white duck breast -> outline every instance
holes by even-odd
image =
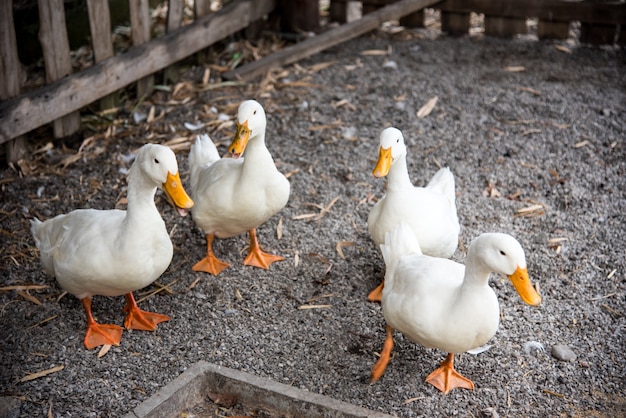
[[[497,297],[488,283],[490,274],[494,272],[509,277],[523,301],[534,306],[541,302],[541,298],[534,289],[528,277],[524,251],[518,241],[508,234],[488,233],[480,235],[470,245],[465,266],[450,260],[422,255],[419,244],[408,225],[401,223],[389,234],[381,247],[386,267],[382,304],[387,330],[386,348],[372,371],[372,380],[376,381],[383,374],[393,346],[392,333],[395,328],[412,341],[429,348],[437,348],[448,352],[448,359],[426,380],[445,393],[456,387],[473,388],[473,383],[456,372],[453,367],[454,353],[461,353],[485,344],[497,331],[500,313]]]
[[[229,265],[216,257],[212,249],[212,243],[215,237],[226,238],[242,234],[248,231],[250,236],[250,250],[243,264],[269,269],[270,264],[284,258],[265,253],[261,250],[256,237],[256,229],[287,205],[290,193],[290,184],[284,175],[277,170],[273,159],[265,144],[266,116],[262,106],[252,99],[241,103],[238,112],[237,133],[229,149],[235,158],[220,158],[218,151],[208,135],[198,136],[189,154],[191,192],[195,202],[192,212],[192,217],[200,229],[205,233],[207,241],[207,256],[192,268],[196,271],[202,271],[216,275]]]
[[[163,188],[174,204],[184,214],[193,204],[181,184],[175,155],[169,148],[149,143],[140,149],[130,171],[127,196],[128,210],[107,210],[81,209],[41,222],[36,219],[32,221],[32,232],[41,255],[41,260],[46,272],[55,277],[62,288],[82,300],[88,319],[88,329],[84,344],[89,348],[104,344],[119,344],[121,328],[111,325],[97,325],[91,314],[91,299],[93,295],[115,296],[126,295],[128,314],[125,321],[126,328],[145,329],[154,329],[157,323],[170,318],[163,315],[144,312],[138,309],[131,293],[150,284],[166,270],[172,260],[173,248],[169,235],[154,202],[154,198],[157,188]],[[106,329],[113,330],[111,335]]]
[[[431,256],[449,258],[457,248],[460,228],[457,214],[454,177],[448,167],[439,169],[425,187],[415,187],[409,177],[407,166],[407,150],[402,132],[396,128],[391,127],[383,130],[380,136],[379,158],[373,173],[375,177],[387,177],[386,193],[372,208],[368,217],[368,230],[376,245],[384,244],[385,234],[389,232],[400,222],[408,224],[418,240],[423,253]],[[368,295],[371,301],[380,301],[382,288],[382,284]]]

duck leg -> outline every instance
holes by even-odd
[[[216,257],[212,249],[212,245],[214,238],[214,234],[206,234],[207,246],[207,253],[206,257],[194,265],[192,268],[193,271],[201,271],[209,273],[213,275],[218,275],[221,271],[230,266],[230,264],[223,262]]]
[[[382,293],[384,286],[384,279],[377,287],[368,294],[368,300],[372,302],[381,302],[382,298]]]
[[[117,325],[105,324],[98,324],[93,317],[91,309],[91,304],[92,302],[90,297],[84,297],[81,301],[86,313],[88,328],[84,340],[84,344],[88,350],[101,345],[109,344],[110,345],[119,345],[123,329]]]
[[[124,321],[124,326],[128,329],[144,330],[151,331],[155,330],[158,323],[170,320],[170,316],[144,311],[139,308],[131,291],[125,295],[126,299],[126,305],[122,311],[128,313]]]
[[[379,358],[373,367],[371,373],[371,383],[375,383],[383,374],[390,359],[390,358],[394,343],[393,342],[393,333],[394,329],[388,325],[386,327],[386,338]]]
[[[426,379],[426,381],[434,386],[445,394],[455,388],[463,388],[473,390],[474,386],[473,382],[460,374],[454,370],[454,353],[449,353],[446,359],[440,363],[440,367],[431,373]]]
[[[247,256],[244,261],[245,265],[253,266],[261,268],[268,269],[270,265],[274,262],[284,260],[284,257],[269,254],[262,251],[258,242],[255,228],[254,229],[249,230],[250,242],[249,251]]]

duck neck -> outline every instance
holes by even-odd
[[[269,151],[265,145],[265,132],[262,132],[250,139],[250,140],[246,147],[244,154],[244,172],[251,169],[255,171],[250,174],[258,177],[258,165],[269,162],[273,165],[273,159]],[[245,164],[250,161],[255,163]]]
[[[152,221],[154,215],[160,219],[160,217],[154,201],[154,197],[156,192],[156,186],[138,172],[137,164],[132,166],[127,191],[127,199],[128,203],[125,220],[126,224],[147,221]]]
[[[388,180],[387,185],[387,190],[391,191],[395,189],[403,189],[413,186],[409,177],[406,159],[406,156],[402,156],[394,162],[389,171],[387,176]]]
[[[465,274],[463,286],[483,286],[487,285],[491,271],[489,267],[484,263],[478,253],[481,250],[475,246],[470,246],[466,260],[465,267]]]

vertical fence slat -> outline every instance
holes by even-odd
[[[184,8],[184,0],[168,0],[167,27],[167,32],[170,33],[181,27]],[[168,67],[164,70],[164,82],[166,83],[170,82],[177,83],[180,77],[178,65],[175,64]]]
[[[13,20],[12,1],[0,1],[0,101],[19,95],[20,91],[20,86],[19,75],[21,74],[17,46],[15,28]],[[26,140],[23,135],[5,144],[6,160],[9,163],[14,163],[23,158],[26,154]]]
[[[64,5],[63,0],[38,0],[40,27],[39,38],[42,48],[44,57],[46,73],[46,78],[48,83],[55,81],[68,75],[72,72],[72,66],[64,12]],[[62,118],[55,120],[53,124],[55,138],[61,138],[70,136],[78,132],[80,128],[80,113],[76,111]]]
[[[137,46],[149,41],[151,36],[151,23],[148,0],[129,0],[131,24],[131,34],[133,46]],[[148,95],[152,92],[154,85],[154,76],[150,75],[141,79],[137,80],[137,98],[140,99]]]
[[[202,17],[207,15],[211,13],[211,1],[209,0],[195,0],[194,2],[195,12],[196,18]]]
[[[94,60],[96,64],[114,55],[113,47],[111,29],[111,21],[108,1],[94,0],[87,0],[87,4],[90,27],[91,39],[92,46],[94,53]],[[119,101],[119,93],[113,93],[100,99],[100,108],[103,110],[115,107]]]

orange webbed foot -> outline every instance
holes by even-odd
[[[257,267],[265,269],[269,269],[269,266],[273,263],[279,261],[284,260],[284,257],[274,255],[263,252],[261,249],[257,239],[256,230],[252,229],[253,230],[249,230],[250,242],[249,250],[248,254],[243,263],[246,265]]]
[[[192,271],[200,271],[208,273],[216,276],[222,271],[230,266],[230,264],[221,261],[214,256],[207,256],[192,267]]]
[[[256,251],[250,251],[242,264],[252,266],[265,269],[269,269],[270,265],[275,262],[279,261],[284,260],[284,257],[274,255],[266,253],[259,249]]]
[[[445,394],[449,393],[452,389],[461,388],[472,390],[474,389],[474,385],[472,381],[458,373],[453,367],[454,359],[454,354],[450,353],[446,359],[442,362],[440,367],[431,373],[426,379],[426,381],[434,386],[439,390]]]
[[[137,305],[131,292],[126,295],[127,303],[123,310],[127,315],[124,321],[125,328],[130,329],[152,331],[156,329],[157,324],[170,320],[169,316],[141,310]]]
[[[87,349],[91,349],[103,345],[119,345],[123,329],[117,325],[107,324],[100,324],[94,323],[89,325],[84,340],[84,344]]]

